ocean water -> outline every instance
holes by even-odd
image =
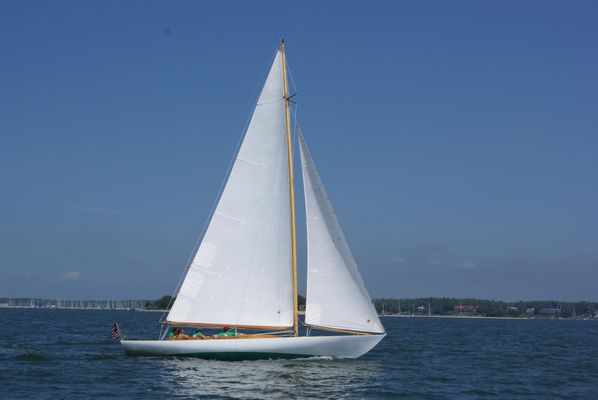
[[[326,398],[369,399],[598,399],[598,321],[460,319],[438,318],[382,318],[389,334],[374,350],[358,360],[315,359],[246,361],[238,362],[212,361],[190,358],[162,358],[125,355],[119,345],[112,343],[109,334],[112,322],[118,320],[128,337],[152,338],[157,336],[159,314],[133,311],[14,309],[0,309],[0,399],[122,398],[159,399],[165,398],[246,399]]]

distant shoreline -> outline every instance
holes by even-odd
[[[555,319],[598,320],[598,301],[559,301],[549,300],[508,302],[497,300],[489,300],[470,298],[430,298],[385,298],[372,300],[373,305],[380,316],[397,318],[414,317],[466,318],[509,319]],[[168,309],[176,300],[171,296],[167,295],[155,300],[132,299],[126,300],[84,300],[0,297],[0,308],[92,309],[144,311],[156,313],[168,313]],[[299,307],[303,308],[306,302],[304,297],[299,295],[298,300]],[[300,316],[304,314],[303,310],[299,312]]]
[[[384,314],[378,314],[379,317],[386,318],[428,318],[461,319],[478,319],[501,320],[560,320],[593,321],[598,321],[598,318],[578,317],[571,318],[569,317],[557,317],[545,316],[523,317],[501,316],[464,315],[410,315]],[[105,308],[93,308],[87,309],[83,308],[55,307],[26,307],[22,306],[2,307],[0,305],[0,310],[16,309],[23,310],[33,310],[37,309],[54,310],[94,311],[132,311],[158,313],[168,312],[169,310],[135,309],[122,309],[117,308],[113,309]],[[299,315],[305,315],[305,311],[299,311]]]
[[[506,317],[497,316],[466,315],[407,315],[385,314],[386,315],[379,314],[378,317],[403,318],[443,318],[466,319],[488,319],[511,320],[594,320],[594,321],[598,320],[597,318],[572,318],[556,317],[558,318],[550,317],[515,317],[505,316]]]
[[[383,315],[379,314],[379,317],[404,318],[448,318],[463,319],[467,318],[480,319],[506,319],[519,320],[540,319],[544,318],[533,318],[513,317],[507,317],[472,315],[420,315]],[[557,319],[555,318],[545,318],[546,319]],[[570,319],[568,318],[559,318],[562,319]]]

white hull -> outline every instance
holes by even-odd
[[[255,338],[233,338],[202,340],[127,340],[120,341],[124,349],[128,354],[167,356],[193,356],[202,358],[235,359],[298,358],[302,357],[323,356],[343,358],[358,358],[375,347],[385,334],[375,335],[319,336]]]

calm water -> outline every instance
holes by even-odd
[[[598,399],[598,321],[474,320],[431,318],[383,318],[389,334],[372,352],[357,360],[284,360],[229,362],[179,358],[160,358],[125,356],[119,345],[110,343],[109,332],[112,322],[119,319],[125,332],[133,336],[156,336],[159,314],[128,311],[100,311],[0,309],[0,398],[126,398],[160,399],[165,397],[222,399],[227,398],[259,399],[302,398],[507,399]]]

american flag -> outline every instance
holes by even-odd
[[[113,342],[116,342],[121,340],[122,338],[120,329],[117,322],[115,322],[112,327],[111,332],[111,334]]]

